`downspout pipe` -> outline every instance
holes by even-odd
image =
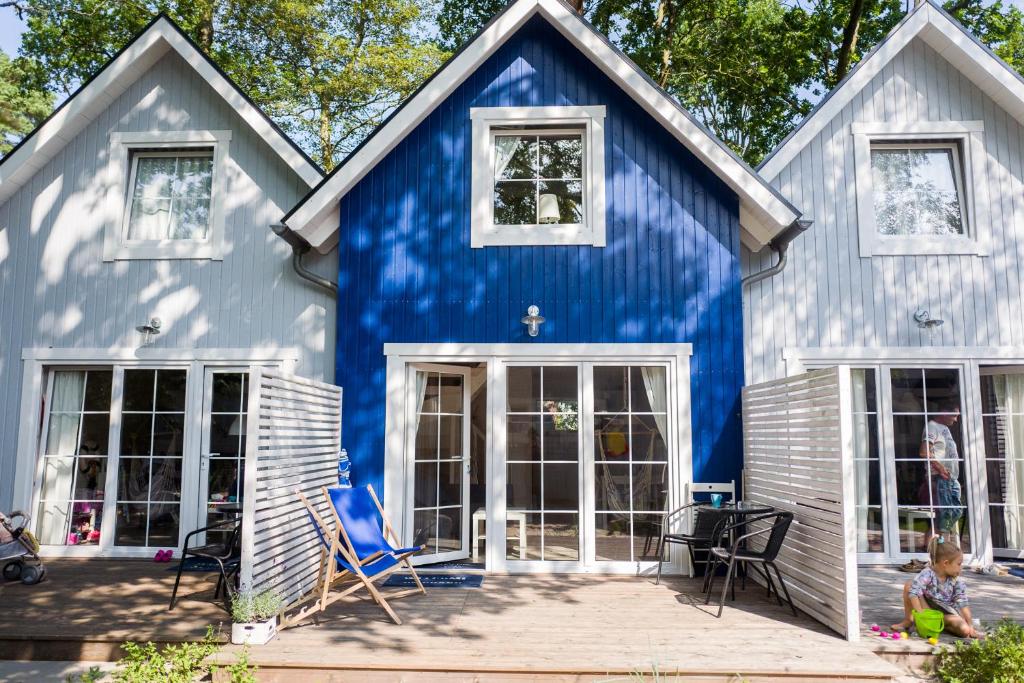
[[[788,260],[787,256],[790,243],[803,233],[812,225],[812,221],[798,219],[793,222],[781,233],[770,242],[768,246],[779,255],[778,261],[773,267],[749,275],[740,282],[745,287],[781,273],[786,267]]]
[[[290,245],[293,253],[292,260],[292,266],[299,277],[336,296],[339,290],[338,284],[313,272],[307,268],[303,262],[303,258],[311,249],[311,245],[297,233],[281,223],[270,225],[271,230]]]

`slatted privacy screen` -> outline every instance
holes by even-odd
[[[275,590],[289,605],[315,585],[320,559],[319,541],[296,491],[301,491],[317,505],[320,513],[326,515],[329,509],[320,492],[321,487],[336,485],[341,433],[341,412],[342,390],[338,387],[266,369],[257,369],[252,374],[249,399],[249,419],[245,466],[245,491],[243,516],[241,584],[256,591]]]
[[[825,369],[747,387],[742,397],[745,461],[744,496],[747,501],[768,504],[777,509],[792,512],[795,517],[777,561],[796,606],[851,641],[859,638],[859,624],[851,433],[849,367]]]

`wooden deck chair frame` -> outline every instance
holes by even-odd
[[[378,558],[382,553],[377,553],[359,561],[355,550],[331,501],[327,488],[323,487],[320,492],[328,502],[334,521],[333,529],[327,523],[305,495],[296,489],[297,495],[312,517],[324,538],[331,546],[329,551],[321,545],[320,561],[317,584],[314,589],[283,610],[280,615],[280,628],[287,628],[295,625],[312,615],[322,612],[333,603],[363,588],[367,590],[376,603],[382,607],[396,625],[402,625],[401,620],[387,601],[426,591],[410,561],[410,557],[426,547],[422,545],[412,551],[396,556],[398,561],[394,566],[368,578],[360,569]],[[417,587],[384,594],[373,584],[386,578],[404,566],[411,574]],[[401,545],[372,487],[368,485],[369,492],[381,516],[384,536],[397,547]],[[339,566],[336,559],[339,555],[354,568],[353,572]],[[342,590],[332,591],[336,585],[350,584]],[[299,609],[289,617],[285,613]]]

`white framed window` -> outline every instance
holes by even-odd
[[[916,122],[912,124],[875,123],[852,123],[854,142],[860,256],[865,257],[884,255],[968,254],[983,255],[987,253],[987,212],[984,197],[978,197],[984,190],[984,170],[983,123],[970,122]]]
[[[472,181],[471,242],[473,247],[505,245],[583,245],[605,246],[604,155],[604,106],[500,107],[471,109],[472,129]]]
[[[225,168],[231,131],[177,131],[172,132],[112,133],[108,169],[108,216],[104,247],[104,260],[135,259],[222,259],[224,220]]]

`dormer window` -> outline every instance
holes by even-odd
[[[221,259],[223,255],[225,189],[230,131],[162,131],[153,132],[112,133],[108,171],[108,219],[104,245],[104,260],[139,259]]]
[[[502,245],[558,245],[581,244],[604,246],[604,107],[528,107],[524,108],[475,108],[470,111],[473,122],[472,247]]]

